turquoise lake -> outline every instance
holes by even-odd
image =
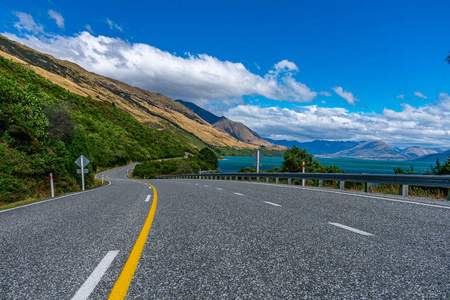
[[[334,165],[347,172],[348,173],[358,173],[381,174],[394,174],[394,168],[398,166],[404,170],[413,167],[415,172],[424,172],[430,170],[430,165],[435,165],[435,162],[396,161],[363,160],[351,159],[318,158],[317,158],[315,158],[319,163],[326,165]],[[246,167],[254,167],[253,164],[255,161],[253,157],[242,157],[226,156],[223,160],[219,160],[219,169],[224,173],[235,173]],[[283,161],[283,157],[263,157],[261,160],[262,165],[259,169],[266,170],[276,167],[280,167]]]

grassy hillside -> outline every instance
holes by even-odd
[[[226,147],[255,149],[259,147],[257,146],[242,142],[215,128],[183,105],[163,95],[128,85],[122,82],[93,73],[87,71],[75,64],[68,61],[59,60],[49,55],[37,51],[8,39],[0,34],[0,56],[13,60],[32,70],[56,84],[80,96],[90,96],[95,100],[105,101],[113,103],[119,108],[126,112],[142,123],[180,135],[192,141],[196,146],[200,144],[221,147]]]
[[[76,173],[77,166],[73,163],[79,155],[84,154],[91,162],[87,167],[90,171],[86,184],[89,188],[93,183],[93,172],[103,168],[118,166],[133,161],[142,161],[163,158],[184,156],[185,151],[197,153],[191,144],[160,129],[152,129],[115,107],[114,103],[96,100],[90,96],[84,97],[74,94],[42,77],[19,64],[0,56],[0,203],[6,203],[33,197],[48,197],[50,189],[48,181],[48,174],[53,172],[57,194],[79,189],[81,178]]]

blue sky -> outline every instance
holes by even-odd
[[[417,146],[450,148],[450,64],[444,61],[450,50],[450,1],[442,1],[179,1],[18,1],[4,0],[2,4],[0,31],[3,35],[61,59],[70,60],[89,70],[177,99],[191,101],[215,113],[244,123],[265,137],[303,141],[318,139],[339,140],[366,140],[379,139],[397,147]]]

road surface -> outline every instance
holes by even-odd
[[[116,291],[121,273],[133,279],[125,285],[126,299],[183,298],[359,298],[428,298],[445,299],[450,297],[450,202],[361,194],[333,190],[257,183],[206,180],[132,180],[124,177],[131,165],[108,172],[109,186],[68,195],[49,201],[0,212],[0,299],[106,299]],[[132,250],[139,247],[140,236],[143,249],[138,256],[136,269],[125,268],[133,258]],[[147,235],[144,225],[150,222],[152,227]],[[157,210],[152,218],[151,207]]]

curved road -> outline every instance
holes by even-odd
[[[129,180],[124,176],[131,165],[108,172],[111,185],[85,192],[68,195],[49,201],[0,212],[0,299],[106,299],[113,289],[117,290],[119,275],[132,258],[144,225],[149,223],[151,206],[157,207],[149,235],[145,234],[137,268],[126,274],[132,281],[125,291],[128,299],[181,298],[418,298],[449,298],[450,210],[450,202],[360,194],[331,190],[246,182],[199,180]]]

